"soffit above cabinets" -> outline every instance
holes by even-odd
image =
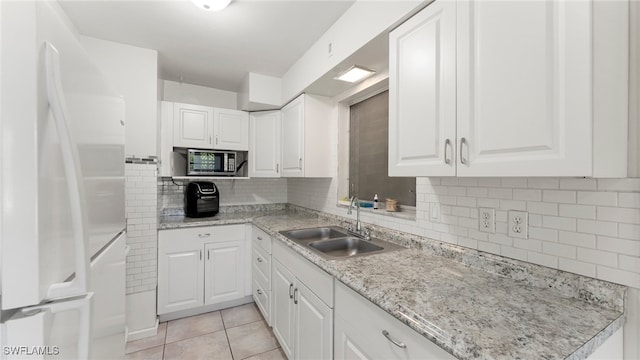
[[[249,72],[278,77],[282,76],[355,1],[351,0],[331,1],[312,1],[233,0],[227,9],[217,12],[208,12],[200,10],[189,1],[61,1],[61,6],[82,35],[140,47],[158,50],[159,72],[160,78],[216,88],[236,92],[240,87],[243,78]]]

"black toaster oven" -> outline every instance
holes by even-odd
[[[187,217],[206,217],[216,215],[219,211],[219,193],[215,184],[211,182],[189,182],[185,188],[184,195],[184,212]]]

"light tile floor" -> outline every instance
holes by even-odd
[[[221,359],[240,360],[244,359],[255,360],[282,360],[286,359],[280,348],[276,339],[254,303],[162,323],[160,325],[156,336],[128,342],[126,348],[126,360],[132,360],[147,359],[151,360],[176,359]]]

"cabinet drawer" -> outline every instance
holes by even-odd
[[[204,227],[182,228],[178,229],[164,230],[160,232],[165,240],[166,245],[181,246],[179,243],[171,244],[171,242],[190,241],[195,240],[205,242],[229,241],[234,240],[240,240],[244,239],[244,225],[238,225],[210,226]]]
[[[370,358],[367,354],[371,354],[376,358],[395,359],[454,359],[453,356],[415,331],[341,283],[336,282],[335,301],[336,330],[335,334],[336,352],[336,359],[342,358],[342,354],[360,353],[363,358]],[[397,342],[402,343],[407,346],[403,348],[396,345],[383,335],[383,331],[387,332],[389,337]],[[363,349],[368,353],[363,354]]]
[[[267,290],[271,290],[271,256],[264,253],[264,250],[258,247],[254,247],[252,251],[252,258],[253,278],[259,281],[263,287]]]
[[[253,282],[253,297],[256,304],[260,310],[267,323],[271,326],[271,317],[270,319],[271,311],[271,292],[262,287],[260,283],[254,279]]]
[[[252,237],[254,246],[256,245],[260,247],[265,250],[267,254],[272,254],[272,244],[271,237],[265,232],[257,227],[253,226],[253,232]]]

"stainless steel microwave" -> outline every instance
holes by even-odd
[[[193,149],[187,149],[187,175],[214,176],[233,176],[236,172],[236,162],[237,156],[236,152],[211,150]]]

